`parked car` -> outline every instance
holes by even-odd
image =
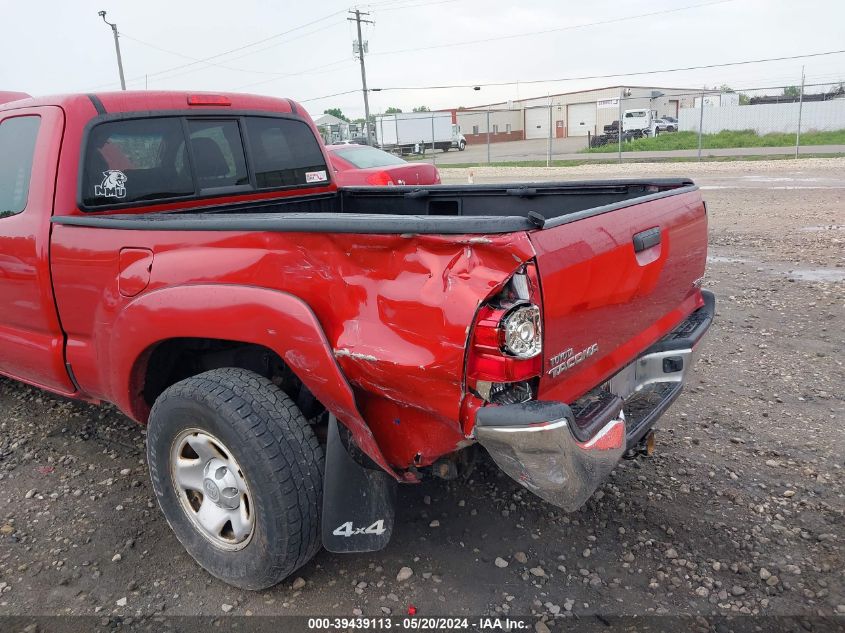
[[[397,156],[372,147],[357,145],[329,145],[327,148],[336,183],[340,186],[363,185],[432,185],[441,183],[439,172],[435,166],[424,162],[408,162]]]
[[[677,130],[677,124],[670,121],[664,118],[654,120],[654,125],[657,133],[662,132],[673,132]]]
[[[363,136],[352,137],[352,138],[335,141],[333,144],[336,145],[374,145],[372,141]]]
[[[329,161],[343,150],[326,150],[307,112],[293,100],[257,96],[132,91],[25,99],[0,106],[0,365],[1,374],[59,394],[93,403],[109,402],[145,427],[153,494],[169,524],[189,554],[210,573],[239,588],[260,589],[274,585],[308,562],[324,546],[332,552],[371,552],[386,546],[393,532],[397,486],[439,476],[469,487],[467,452],[481,444],[504,472],[536,495],[569,512],[578,509],[624,457],[652,450],[652,425],[681,392],[700,342],[714,317],[715,296],[701,289],[707,253],[707,213],[699,190],[690,179],[674,178],[492,185],[341,187]],[[59,464],[56,480],[72,474],[73,464]],[[38,451],[37,445],[11,445],[5,451]],[[623,477],[612,494],[624,495]]]

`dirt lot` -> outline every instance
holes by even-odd
[[[207,575],[183,552],[155,505],[144,461],[144,431],[115,411],[66,401],[0,378],[0,614],[96,615],[100,618],[145,620],[154,614],[258,615],[281,614],[338,615],[404,614],[412,603],[421,615],[508,614],[531,616],[537,631],[565,629],[575,618],[594,622],[594,615],[725,614],[792,615],[809,630],[839,629],[845,610],[845,422],[845,159],[745,163],[599,166],[562,169],[474,169],[475,182],[689,174],[703,186],[711,219],[711,256],[705,285],[717,293],[717,318],[689,389],[660,421],[655,457],[620,464],[612,478],[581,511],[568,515],[536,498],[484,462],[468,482],[434,482],[402,488],[394,539],[384,552],[347,556],[322,553],[292,578],[271,590],[253,593],[233,589]],[[469,170],[443,170],[446,182],[466,182]],[[414,571],[409,580],[396,580],[402,566]]]

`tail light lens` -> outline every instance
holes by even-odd
[[[467,366],[467,387],[487,402],[498,404],[522,402],[532,398],[536,390],[536,380],[542,372],[542,319],[539,288],[535,264],[529,263],[516,273],[500,291],[489,299],[479,310],[470,343]]]
[[[512,310],[503,321],[504,350],[519,358],[527,359],[538,356],[542,350],[542,342],[539,307],[533,304],[518,307]]]
[[[389,173],[385,171],[380,171],[367,175],[366,182],[371,185],[382,186],[391,185],[395,184],[391,177]]]

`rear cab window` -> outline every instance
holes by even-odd
[[[255,191],[326,185],[329,181],[328,170],[319,144],[310,127],[302,120],[274,116],[203,117],[175,115],[132,119],[125,118],[97,123],[91,128],[85,145],[80,182],[80,205],[83,209],[96,210],[149,203],[201,198]]]

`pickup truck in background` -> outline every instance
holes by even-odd
[[[631,458],[649,447],[653,424],[680,393],[714,313],[714,295],[701,289],[707,250],[707,212],[695,183],[679,178],[482,186],[338,187],[313,121],[295,101],[267,97],[166,92],[122,92],[21,99],[0,107],[0,373],[61,395],[93,402],[110,402],[147,428],[147,456],[155,496],[176,536],[199,565],[230,584],[254,590],[274,585],[311,559],[322,545],[334,552],[371,551],[385,546],[392,534],[396,487],[430,477],[455,478],[479,444],[518,483],[565,511],[579,508],[624,455]]]

